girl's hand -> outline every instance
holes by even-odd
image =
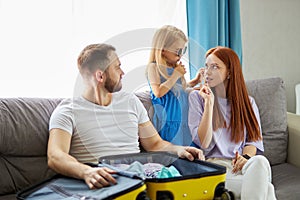
[[[181,62],[180,62],[177,64],[176,65],[174,69],[174,73],[178,74],[178,78],[179,77],[185,76],[184,75],[186,72],[185,66],[181,64],[183,63]]]
[[[205,70],[204,68],[201,68],[197,73],[195,77],[189,82],[189,86],[192,87],[193,87],[199,83],[203,84],[205,83],[204,79],[205,81],[205,74],[204,76]],[[197,89],[199,88],[194,88]]]
[[[201,69],[200,68],[198,72],[199,76],[199,81],[202,85],[206,83],[205,70],[206,69],[202,68]]]

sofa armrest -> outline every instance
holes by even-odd
[[[289,133],[288,150],[288,155],[287,162],[296,166],[300,168],[300,156],[299,158],[300,152],[300,115],[297,115],[293,113],[287,112],[288,129]]]

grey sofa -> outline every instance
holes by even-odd
[[[0,200],[5,200],[16,199],[16,193],[22,189],[56,174],[47,167],[47,155],[46,157],[48,134],[48,122],[52,112],[62,99],[28,98],[1,98],[0,103]],[[276,191],[276,195],[279,200],[300,199],[300,160],[298,156],[300,153],[300,116],[286,112],[286,102],[284,84],[280,78],[269,78],[258,80],[248,81],[247,86],[250,93],[255,99],[260,111],[266,156],[272,165],[273,181]],[[151,103],[148,91],[135,93],[143,103],[151,117]]]

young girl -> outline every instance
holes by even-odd
[[[187,122],[188,110],[187,87],[194,87],[199,81],[200,77],[200,73],[191,81],[187,84],[184,75],[186,71],[180,60],[186,50],[187,38],[183,32],[177,28],[173,26],[166,25],[161,28],[155,33],[152,44],[152,49],[150,55],[149,63],[147,67],[146,74],[150,87],[151,98],[153,106],[153,111],[154,113],[152,122],[163,139],[178,145],[191,145],[192,142]]]
[[[223,165],[227,167],[227,171],[225,184],[226,188],[233,192],[237,198],[246,199],[275,199],[274,187],[271,183],[271,171],[269,163],[267,159],[261,155],[264,151],[261,130],[259,112],[254,100],[248,94],[243,76],[239,59],[237,55],[232,49],[224,47],[216,47],[207,51],[206,56],[206,68],[205,73],[206,79],[206,83],[201,86],[200,90],[191,92],[189,98],[189,127],[194,141],[203,150],[208,161]]]

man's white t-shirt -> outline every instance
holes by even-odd
[[[69,153],[80,162],[85,163],[90,162],[97,163],[99,158],[103,156],[130,153],[137,153],[140,151],[138,142],[139,136],[138,129],[138,125],[149,121],[148,115],[143,105],[135,95],[133,94],[122,92],[112,93],[112,100],[109,106],[101,106],[93,103],[81,97],[63,100],[54,111],[51,116],[49,126],[49,130],[56,128],[66,131],[72,135],[71,145]]]

